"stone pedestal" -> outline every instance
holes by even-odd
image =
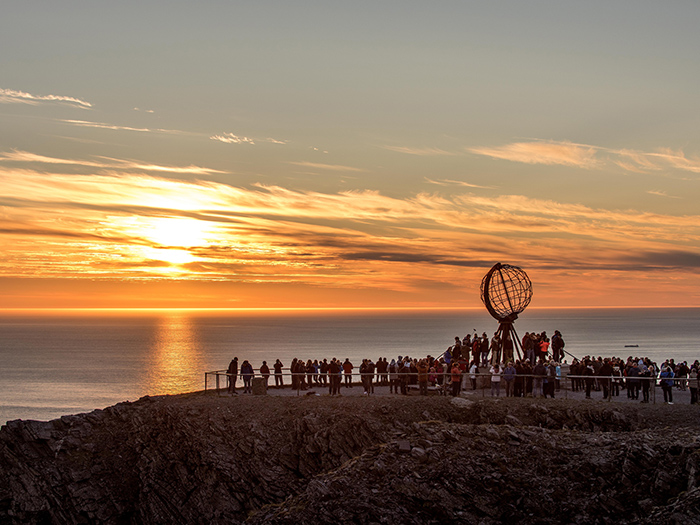
[[[266,382],[265,378],[261,377],[254,377],[252,380],[252,391],[253,395],[267,395],[267,389]]]

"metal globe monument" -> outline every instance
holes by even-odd
[[[513,323],[529,304],[532,298],[533,292],[532,284],[525,271],[518,267],[506,264],[496,263],[483,278],[481,284],[481,299],[491,316],[499,322],[499,327],[495,335],[499,338],[504,363],[513,359],[514,350],[518,352],[518,357],[522,358],[522,350],[519,339],[515,330]]]

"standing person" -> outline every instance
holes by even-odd
[[[689,371],[689,385],[691,397],[690,398],[690,404],[696,404],[698,401],[698,373],[696,368],[693,364]]]
[[[500,394],[501,372],[498,364],[494,364],[489,371],[491,375],[491,396],[494,397],[494,395],[499,398]]]
[[[553,358],[555,362],[561,362],[564,356],[564,352],[563,350],[565,343],[561,334],[559,330],[555,330],[554,334],[551,340],[551,345],[553,354]]]
[[[320,373],[319,378],[321,384],[325,386],[327,384],[329,364],[328,365],[327,359],[324,358],[322,362],[320,363],[319,370]]]
[[[268,382],[270,374],[270,370],[265,360],[263,362],[260,368],[260,372],[265,381],[265,388],[267,389],[268,386]]]
[[[455,362],[452,367],[451,370],[452,395],[454,397],[458,395],[461,382],[461,371],[457,363]]]
[[[470,371],[470,378],[472,385],[472,390],[476,390],[477,388],[477,374],[479,373],[478,364],[478,359],[474,359],[471,364]]]
[[[610,388],[611,378],[613,375],[613,368],[610,363],[606,357],[601,367],[598,371],[599,381],[603,391],[603,398],[608,399],[610,392]]]
[[[636,361],[634,361],[628,371],[628,386],[629,390],[628,394],[631,399],[638,400],[639,398],[639,371],[638,365]]]
[[[339,362],[334,357],[328,367],[329,383],[329,391],[330,395],[340,395],[341,369]]]
[[[234,357],[230,363],[227,371],[229,382],[229,392],[233,394],[237,394],[236,389],[236,384],[238,373],[238,358]]]
[[[408,387],[410,372],[410,364],[407,360],[403,365],[399,364],[399,372],[398,370],[399,377],[399,381],[402,395],[408,395]]]
[[[342,367],[345,375],[345,384],[346,388],[352,388],[352,372],[353,368],[354,368],[352,364],[347,357]]]
[[[282,370],[284,366],[278,358],[273,366],[275,375],[275,384],[276,388],[283,388],[284,384],[283,381]]]
[[[459,361],[461,358],[462,354],[461,341],[460,339],[457,335],[455,338],[455,342],[452,351],[452,356],[454,360]]]
[[[490,350],[491,356],[490,363],[493,365],[501,363],[501,347],[502,347],[500,338],[498,336],[498,332],[495,332],[493,337],[491,339],[490,346]]]
[[[509,361],[503,371],[503,375],[505,383],[505,393],[506,397],[513,397],[514,386],[516,375],[516,369],[513,365],[513,363]]]
[[[389,375],[389,379],[390,393],[394,393],[399,394],[399,386],[398,367],[395,360],[393,358],[388,367]]]
[[[590,360],[586,360],[585,367],[583,371],[583,375],[585,376],[585,387],[586,399],[591,399],[591,390],[593,386],[594,377],[595,375],[595,371],[592,363]]]
[[[428,392],[428,365],[425,359],[421,359],[417,365],[418,377],[418,382],[420,395],[427,396]]]
[[[482,364],[484,367],[488,365],[489,343],[489,339],[487,333],[483,332],[480,344],[480,349]]]
[[[645,365],[644,364],[640,372],[639,378],[641,382],[643,398],[641,402],[644,403],[649,403],[649,396],[650,388],[652,384],[652,372],[650,368]]]
[[[533,397],[540,397],[544,395],[543,387],[545,378],[547,373],[546,368],[542,360],[539,360],[533,371],[534,378],[533,393]]]
[[[244,382],[244,393],[252,393],[252,379],[254,376],[254,372],[251,364],[245,359],[241,366],[240,372]]]
[[[672,392],[674,381],[674,373],[672,370],[671,366],[667,366],[659,373],[660,381],[664,396],[664,402],[668,404],[673,404],[673,390]]]

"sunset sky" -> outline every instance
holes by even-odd
[[[480,279],[496,261],[521,266],[534,282],[533,306],[700,306],[700,4],[696,1],[351,1],[54,2],[4,1],[0,7],[0,300],[0,308],[93,307],[478,307]]]

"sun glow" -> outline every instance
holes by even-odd
[[[197,259],[193,254],[186,250],[182,249],[163,249],[147,247],[142,251],[145,258],[155,260],[162,261],[177,265],[190,263]]]
[[[156,244],[165,247],[183,247],[181,248],[200,246],[206,243],[211,234],[211,229],[205,222],[194,219],[182,218],[156,218],[154,219],[149,219],[148,224],[143,226],[143,231],[142,235]]]

